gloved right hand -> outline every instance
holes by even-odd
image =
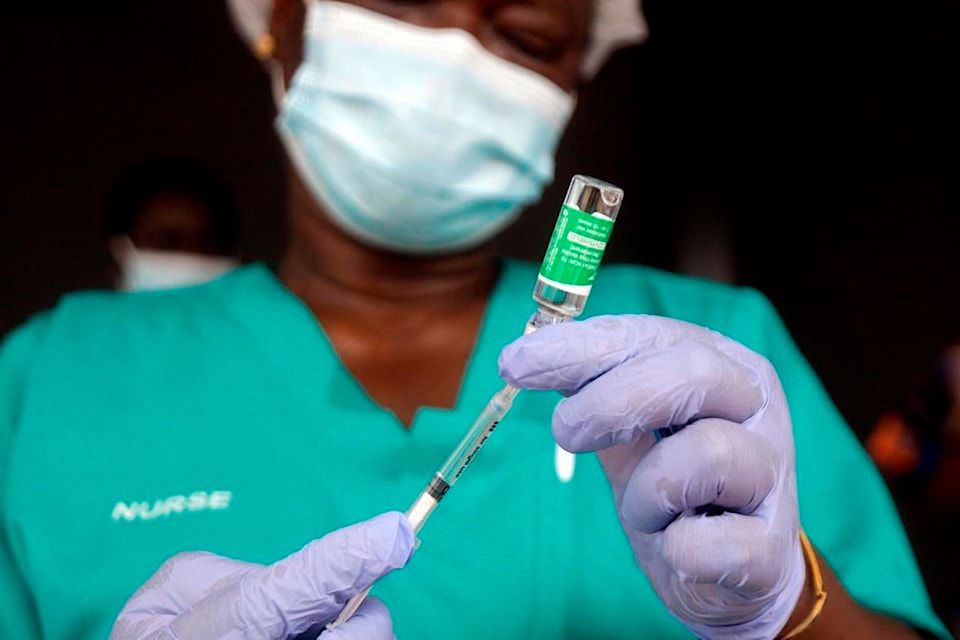
[[[414,547],[414,534],[406,517],[395,511],[329,534],[270,566],[235,561],[209,553],[182,553],[170,559],[131,597],[115,622],[109,640],[278,640],[298,637],[327,640],[393,640],[391,615],[380,601],[369,597],[349,620],[333,630],[323,632],[324,626],[335,618],[348,599],[407,562]]]
[[[786,397],[775,369],[765,357],[718,333],[671,318],[623,314],[547,326],[516,340],[501,351],[500,372],[506,382],[525,389],[555,389],[566,395],[553,414],[553,433],[559,445],[572,452],[596,451],[611,486],[621,524],[650,583],[672,614],[699,638],[749,640],[774,638],[789,620],[806,582],[806,565],[800,541],[793,431]],[[653,431],[664,428],[679,432],[656,443]]]

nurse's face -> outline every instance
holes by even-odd
[[[569,92],[577,87],[582,56],[587,42],[593,0],[350,0],[349,4],[357,5],[412,24],[434,28],[460,28],[472,34],[492,53],[541,74]],[[277,43],[276,57],[282,65],[288,84],[302,57],[302,47],[304,8],[302,0],[275,0],[271,31]]]

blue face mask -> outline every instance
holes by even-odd
[[[574,107],[574,98],[542,76],[491,54],[473,36],[461,30],[422,28],[347,4],[314,1],[308,5],[304,58],[282,103],[277,127],[296,170],[327,213],[345,232],[368,244],[406,254],[446,252],[477,246],[497,234],[542,193],[553,177],[555,148]]]

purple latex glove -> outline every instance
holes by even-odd
[[[299,637],[316,638],[326,624],[334,619],[348,599],[394,569],[403,567],[414,549],[414,535],[407,519],[399,512],[391,512],[329,534],[275,564],[268,566],[236,561],[208,553],[185,553],[172,557],[131,597],[115,622],[110,640],[276,640]],[[322,640],[368,640],[393,639],[392,622],[386,607],[375,598],[368,598],[354,615],[342,625],[321,635]]]
[[[500,373],[507,382],[524,389],[555,389],[568,396],[558,404],[553,417],[553,433],[558,445],[572,452],[596,451],[612,486],[620,519],[640,564],[657,593],[674,616],[700,638],[773,638],[788,621],[805,581],[805,566],[798,535],[799,527],[792,428],[787,403],[776,373],[766,359],[720,334],[683,322],[654,316],[605,316],[541,328],[507,346],[500,355]],[[682,430],[656,443],[652,430],[682,426]]]

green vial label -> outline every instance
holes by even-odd
[[[613,221],[605,217],[583,212],[568,205],[563,205],[540,269],[540,275],[556,284],[578,287],[590,287],[594,282],[599,265],[613,226]]]

